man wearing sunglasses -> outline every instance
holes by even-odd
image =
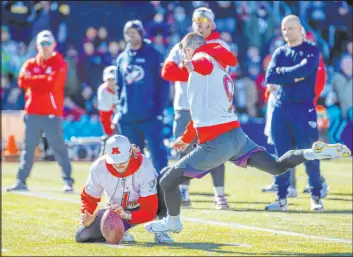
[[[55,157],[61,167],[63,180],[65,184],[63,188],[64,192],[73,192],[73,180],[71,174],[71,165],[68,156],[67,148],[64,141],[63,135],[61,118],[63,114],[64,94],[64,90],[67,73],[67,65],[62,55],[55,51],[56,43],[53,35],[49,30],[44,30],[38,34],[36,39],[38,52],[37,56],[26,61],[20,71],[18,81],[19,87],[25,90],[25,113],[24,117],[25,127],[25,135],[21,158],[21,163],[17,175],[17,183],[7,189],[7,191],[28,190],[26,183],[33,165],[34,153],[37,146],[40,140],[42,132],[44,132]]]
[[[76,241],[81,243],[88,242],[100,242],[105,240],[100,228],[100,223],[104,213],[108,207],[118,213],[123,220],[125,232],[122,241],[126,243],[135,241],[134,237],[127,231],[133,226],[153,220],[157,215],[162,218],[167,216],[163,193],[159,188],[158,176],[150,160],[142,154],[137,146],[131,143],[127,137],[120,135],[113,135],[107,141],[104,155],[97,159],[91,166],[87,182],[81,194],[81,224],[76,233]],[[172,243],[174,242],[167,232],[155,233],[155,243]],[[100,210],[96,210],[104,191],[110,200],[105,208]]]
[[[176,44],[172,49],[164,63],[161,74],[164,79],[175,83],[174,114],[173,136],[177,138],[181,136],[191,119],[190,108],[187,98],[187,83],[189,74],[186,69],[182,66],[183,54],[178,47],[180,44]],[[194,10],[192,21],[193,19],[192,27],[194,31],[202,34],[208,43],[219,43],[228,50],[230,49],[227,43],[220,38],[220,34],[216,31],[215,16],[212,10],[207,8],[202,7]],[[230,209],[226,199],[224,189],[225,180],[224,175],[225,171],[224,164],[223,164],[211,171],[214,188],[215,197],[215,201],[214,201],[216,209]],[[189,185],[190,181],[188,181],[179,186],[182,194],[182,206],[185,208],[191,207],[191,203],[189,197]],[[193,146],[195,146],[196,140],[186,148],[186,150],[181,152],[180,157],[181,158],[193,150]],[[225,69],[228,66],[223,65]]]

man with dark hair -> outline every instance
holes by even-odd
[[[143,38],[144,34],[142,23],[137,20],[133,20],[126,23],[124,27],[124,33],[125,41],[128,43],[126,49],[121,53],[117,59],[117,92],[118,102],[116,115],[114,121],[118,126],[119,134],[125,135],[132,143],[137,144],[142,151],[145,146],[145,139],[152,159],[153,164],[158,173],[167,164],[167,152],[164,145],[162,132],[163,124],[162,120],[163,116],[163,111],[167,104],[169,96],[169,84],[160,76],[161,67],[163,62],[161,54],[151,45],[150,41]]]

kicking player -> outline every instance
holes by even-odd
[[[230,58],[224,58],[224,48],[218,44],[207,44],[203,36],[197,33],[188,33],[180,44],[187,59],[184,64],[190,73],[188,84],[188,100],[190,105],[192,119],[183,135],[174,142],[172,147],[182,152],[197,135],[198,144],[196,149],[178,161],[174,166],[166,167],[162,170],[162,177],[160,181],[160,185],[163,191],[168,214],[166,218],[145,224],[145,229],[150,232],[180,232],[182,228],[180,217],[181,196],[179,188],[180,184],[193,178],[201,178],[214,168],[225,162],[230,161],[242,167],[251,166],[274,175],[279,175],[296,166],[308,160],[327,159],[344,156],[350,156],[350,151],[346,146],[341,144],[330,145],[320,142],[315,142],[311,149],[291,150],[277,159],[272,156],[262,147],[253,142],[243,131],[233,109],[232,101],[234,90],[234,85],[229,75],[219,63],[220,59],[229,62]]]
[[[161,74],[164,79],[175,83],[174,114],[173,134],[174,138],[180,137],[191,119],[190,108],[187,98],[187,83],[189,75],[185,67],[182,66],[183,54],[179,48],[179,44],[176,44],[172,49],[165,61],[162,68]],[[198,32],[203,35],[208,43],[219,43],[229,50],[228,44],[220,38],[220,34],[215,29],[215,16],[211,9],[203,7],[194,10],[192,21],[192,27],[195,32]],[[214,201],[216,209],[229,209],[224,190],[225,178],[225,172],[224,163],[209,172],[211,173],[214,187],[215,201]],[[192,206],[189,197],[189,180],[179,186],[182,194],[182,206],[186,208]],[[181,158],[193,150],[193,146],[197,141],[193,141],[185,150],[180,153],[180,158]]]
[[[319,51],[315,44],[309,41],[304,40],[304,35],[300,21],[298,17],[294,15],[288,15],[282,21],[282,33],[287,44],[276,49],[273,55],[266,74],[266,79],[267,83],[279,85],[278,97],[277,97],[271,124],[271,134],[275,147],[276,155],[279,156],[290,150],[310,147],[318,138],[317,117],[315,109],[315,105],[316,91],[315,87],[319,61]],[[321,197],[322,183],[320,171],[319,160],[312,160],[304,163],[309,177],[309,183],[311,187],[311,209],[314,211],[321,211],[324,209]],[[273,203],[266,206],[264,210],[279,210],[286,211],[288,208],[287,197],[290,173],[286,173],[276,177],[276,183],[278,186],[277,199]]]
[[[153,220],[157,214],[157,209],[159,218],[167,216],[162,193],[157,193],[158,183],[157,178],[157,174],[150,160],[142,154],[136,146],[131,144],[129,140],[125,137],[120,135],[113,135],[106,141],[106,154],[97,159],[91,166],[87,182],[81,194],[81,211],[80,224],[75,237],[77,242],[101,242],[105,240],[100,229],[100,222],[106,209],[96,210],[101,198],[103,191],[109,198],[108,208],[114,209],[120,216],[123,219],[125,230],[122,242],[135,242],[134,238],[128,231],[132,226]],[[173,243],[173,239],[165,232],[155,234],[155,243]]]
[[[104,150],[106,141],[111,135],[116,134],[116,130],[115,132],[112,125],[112,118],[116,108],[117,103],[116,88],[116,80],[117,66],[109,66],[104,69],[103,74],[103,78],[104,84],[100,85],[97,91],[97,108],[98,108],[101,121],[104,133],[104,134],[101,138],[101,143],[100,156],[104,155]]]

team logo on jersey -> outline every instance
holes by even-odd
[[[52,72],[52,68],[49,66],[46,70],[45,72],[46,74],[50,74]]]
[[[148,182],[148,183],[150,187],[150,191],[153,191],[151,190],[155,187],[156,183],[156,179],[154,179]]]
[[[228,107],[228,112],[232,112],[233,110],[233,100],[234,88],[234,84],[231,78],[227,75],[225,75],[223,79],[224,87],[229,103],[231,104],[229,108]]]
[[[317,123],[314,121],[309,121],[308,123],[310,127],[315,128],[317,127]]]
[[[113,147],[112,150],[112,154],[120,154],[120,151],[118,147]]]
[[[137,58],[135,59],[136,63],[145,63],[146,60],[143,58]]]
[[[144,78],[145,74],[144,70],[141,66],[137,65],[130,65],[126,67],[125,72],[125,79],[128,85],[141,81]]]

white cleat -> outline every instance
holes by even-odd
[[[174,239],[166,232],[162,232],[164,233],[155,233],[155,243],[164,244],[172,244],[174,243]]]
[[[320,212],[324,211],[324,208],[321,198],[316,197],[312,197],[310,202],[311,204],[311,210],[313,211]]]
[[[290,186],[289,188],[288,186],[288,192],[287,197],[288,197],[292,198],[297,197],[297,192],[296,188]]]
[[[150,222],[145,224],[144,227],[146,231],[151,232],[156,234],[157,233],[170,232],[177,233],[181,232],[182,228],[182,224],[180,222],[173,224],[172,225],[170,221],[169,223],[167,218],[164,218],[164,219],[153,221]]]
[[[277,199],[272,203],[266,206],[265,209],[265,210],[270,211],[288,211],[288,206],[287,199],[283,198],[284,199]]]
[[[135,243],[136,241],[134,237],[127,231],[126,231],[123,236],[122,240],[120,241],[123,243]]]
[[[63,192],[66,193],[73,193],[74,191],[73,186],[69,185],[64,185],[63,188]]]
[[[318,141],[313,144],[312,148],[313,152],[317,154],[318,155],[318,159],[332,159],[342,157],[347,157],[351,156],[351,152],[349,148],[345,145],[339,143],[335,144],[327,144],[321,141]]]

